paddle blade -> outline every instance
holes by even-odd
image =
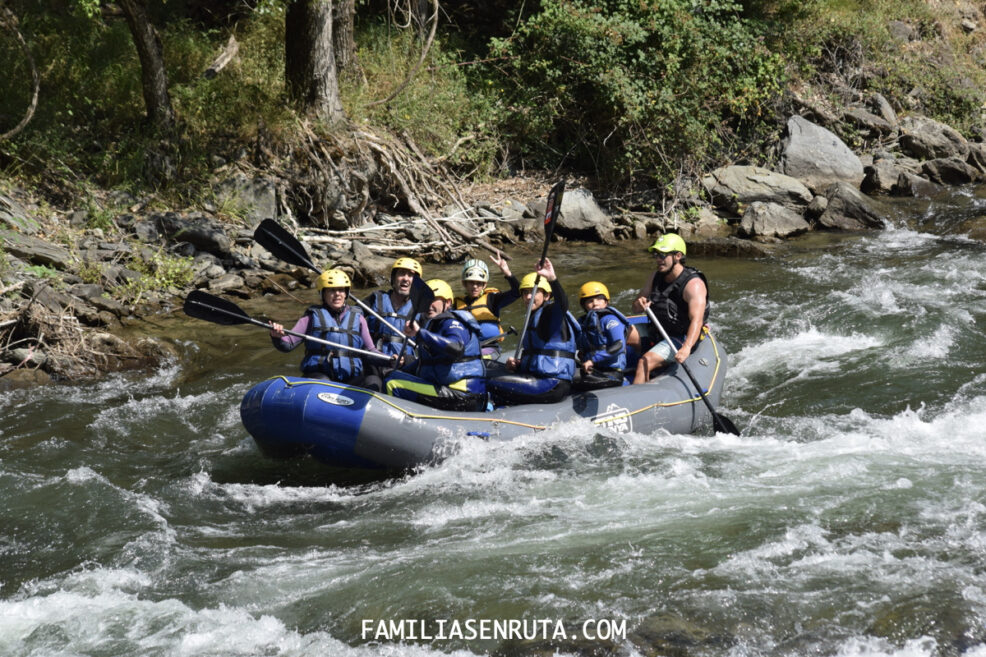
[[[291,264],[308,268],[320,273],[321,271],[312,261],[304,245],[282,226],[272,219],[265,219],[255,228],[254,237],[255,241],[265,248],[276,257]]]
[[[740,432],[733,422],[725,416],[718,414],[713,414],[713,423],[715,431],[719,433],[728,433],[734,435],[739,436]]]
[[[252,322],[252,318],[234,303],[199,290],[194,290],[186,298],[182,310],[191,317],[204,320],[223,325],[233,325]]]
[[[546,257],[547,249],[554,231],[557,220],[560,215],[565,186],[565,181],[561,180],[554,185],[549,192],[547,199],[546,206],[544,223],[545,233],[545,241],[541,261]]]
[[[415,274],[409,295],[412,303],[412,317],[417,318],[418,315],[427,311],[435,297],[434,292],[419,275]]]

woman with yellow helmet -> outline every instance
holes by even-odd
[[[498,267],[510,285],[510,289],[504,292],[487,286],[490,276],[488,266],[481,259],[469,259],[464,263],[461,276],[465,294],[455,298],[455,309],[470,311],[482,327],[481,341],[486,341],[501,335],[503,331],[499,320],[502,309],[520,298],[519,282],[512,274],[506,260],[498,252],[490,258]],[[500,353],[499,343],[501,339],[483,348],[483,356],[494,360]]]
[[[561,400],[570,392],[575,370],[576,340],[579,330],[578,323],[568,310],[568,300],[549,259],[544,259],[533,272],[523,278],[519,287],[524,302],[532,305],[531,317],[523,335],[521,357],[507,359],[507,369],[517,374],[490,379],[487,386],[496,405],[535,403],[553,403]]]
[[[343,270],[331,269],[323,272],[315,282],[321,298],[322,304],[310,306],[293,327],[293,332],[307,335],[357,349],[379,353],[373,344],[367,324],[360,309],[346,304],[351,284],[349,276]],[[272,322],[270,334],[274,345],[279,351],[288,352],[297,347],[301,342],[305,342],[305,355],[301,364],[302,375],[309,378],[326,379],[379,391],[381,387],[381,379],[367,367],[360,355],[285,333],[283,325]]]
[[[581,331],[579,341],[581,367],[582,373],[572,386],[578,390],[592,390],[627,385],[628,381],[624,377],[624,371],[627,366],[627,347],[630,342],[640,340],[636,337],[636,329],[622,313],[610,306],[610,295],[607,287],[599,281],[589,281],[580,287],[580,303],[585,313],[579,320]]]
[[[709,309],[707,280],[704,274],[696,269],[685,265],[687,248],[684,241],[678,234],[666,233],[657,239],[648,249],[657,258],[657,269],[641,290],[632,307],[638,312],[650,307],[677,349],[674,359],[680,363],[684,362],[703,335],[703,327],[708,320]],[[672,358],[673,348],[665,340],[661,340],[638,360],[634,384],[648,381],[653,371],[665,365]]]
[[[423,276],[422,265],[414,258],[402,257],[395,260],[391,268],[391,289],[386,292],[379,290],[366,297],[364,303],[400,332],[406,323],[413,319],[414,309],[411,293],[415,276]],[[401,354],[403,349],[403,356],[413,356],[413,350],[397,331],[393,331],[382,325],[381,320],[371,315],[367,320],[371,334],[380,351],[388,355]]]
[[[391,373],[386,382],[386,392],[394,396],[414,401],[445,410],[476,411],[485,410],[487,403],[485,371],[480,346],[481,327],[470,312],[452,309],[453,295],[452,288],[442,279],[433,279],[426,282],[435,295],[426,313],[428,321],[423,328],[414,320],[406,323],[403,330],[406,335],[417,340],[419,357],[417,361]]]

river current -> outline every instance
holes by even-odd
[[[260,328],[217,326],[178,315],[149,318],[133,330],[174,340],[180,356],[154,372],[113,376],[100,382],[0,393],[0,656],[594,655],[858,656],[986,655],[986,248],[966,235],[986,204],[975,189],[898,212],[895,226],[885,231],[799,238],[758,259],[690,258],[711,280],[713,330],[730,357],[721,410],[743,435],[615,434],[577,422],[501,445],[469,440],[447,461],[389,480],[308,462],[264,459],[239,422],[238,403],[250,385],[272,375],[295,373],[301,353],[278,354]],[[550,254],[570,295],[587,279],[604,281],[624,311],[654,264],[640,242],[609,247],[554,245]],[[306,290],[289,297],[242,303],[253,314],[291,322],[315,296]],[[514,273],[524,274],[537,254],[512,250]],[[425,273],[457,281],[457,267],[431,265]],[[523,311],[515,303],[505,322],[519,327]]]

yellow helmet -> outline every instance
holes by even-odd
[[[449,284],[441,279],[431,279],[425,282],[434,293],[436,298],[441,298],[449,300],[454,299],[454,294]]]
[[[401,257],[394,261],[391,270],[392,273],[395,269],[403,268],[414,272],[421,276],[423,275],[423,270],[421,264],[415,259],[407,257]]]
[[[658,251],[664,253],[675,252],[679,252],[686,255],[686,245],[684,241],[679,235],[672,233],[665,233],[652,244],[647,250],[651,252]]]
[[[580,301],[590,297],[594,297],[598,295],[603,295],[607,302],[610,300],[610,295],[606,286],[600,282],[590,281],[581,286],[579,294]]]
[[[526,289],[533,289],[535,280],[538,276],[535,271],[524,276],[520,284],[520,290],[522,291]],[[543,277],[539,277],[537,287],[547,294],[551,294],[551,288],[549,282]]]
[[[319,292],[326,288],[351,288],[351,281],[349,277],[344,271],[337,269],[330,269],[323,272],[316,281],[316,286]]]

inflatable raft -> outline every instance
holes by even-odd
[[[712,415],[681,367],[673,365],[647,383],[574,394],[564,401],[553,404],[512,406],[487,412],[444,411],[360,388],[327,381],[279,376],[255,385],[241,402],[241,420],[262,451],[268,456],[281,457],[307,454],[324,463],[340,467],[405,469],[442,459],[461,440],[507,440],[545,430],[560,423],[583,420],[610,431],[644,433],[665,430],[672,433],[693,433],[712,426]],[[707,332],[686,363],[714,406],[718,406],[727,368],[725,355],[713,336]]]

